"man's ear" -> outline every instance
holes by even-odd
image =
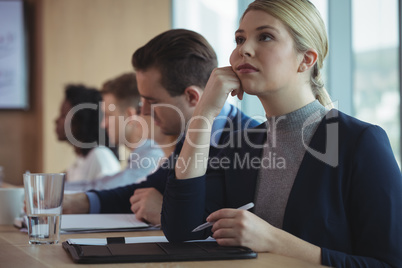
[[[190,86],[185,89],[184,94],[186,100],[190,107],[195,107],[198,103],[201,97],[201,89],[195,86]]]
[[[298,69],[298,72],[303,72],[313,67],[316,62],[318,58],[318,54],[316,50],[312,49],[310,49],[304,53],[303,56],[303,57]]]

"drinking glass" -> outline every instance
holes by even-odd
[[[54,244],[58,243],[60,234],[60,220],[62,212],[62,204],[64,192],[65,173],[26,173],[23,175],[24,179],[25,196],[28,231],[30,244]]]

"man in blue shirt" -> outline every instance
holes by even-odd
[[[208,42],[200,34],[184,29],[173,29],[165,32],[155,37],[142,47],[135,51],[132,58],[132,63],[136,73],[138,88],[143,101],[142,111],[143,115],[151,115],[155,123],[165,135],[181,135],[178,140],[181,145],[187,124],[191,118],[194,110],[200,99],[206,84],[213,69],[217,67],[217,60],[215,52]],[[150,175],[143,182],[113,189],[101,191],[92,191],[70,195],[66,195],[63,204],[63,213],[127,213],[134,212],[137,218],[153,224],[160,224],[160,215],[162,203],[162,196],[164,192],[168,174],[170,169],[174,169],[174,159],[179,155],[181,146],[177,146],[175,151],[169,158],[156,172]],[[211,146],[218,147],[224,144],[229,137],[230,133],[244,128],[253,127],[260,123],[248,117],[232,105],[226,104],[214,122],[212,127]],[[215,153],[219,150],[210,150]]]

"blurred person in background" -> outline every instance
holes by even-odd
[[[55,121],[57,137],[59,141],[64,141],[69,143],[73,148],[76,155],[76,160],[66,170],[66,182],[88,181],[92,181],[107,175],[112,175],[120,171],[121,167],[117,157],[117,147],[112,147],[108,148],[109,139],[105,129],[100,126],[102,120],[100,108],[100,104],[102,101],[102,96],[99,90],[81,85],[73,85],[71,84],[66,86],[65,93],[65,97],[60,106],[60,113]]]

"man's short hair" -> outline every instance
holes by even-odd
[[[146,71],[151,68],[156,68],[161,74],[161,83],[171,96],[178,96],[184,93],[185,89],[190,86],[198,86],[203,90],[213,69],[217,67],[217,59],[216,54],[212,47],[205,38],[196,32],[184,29],[173,29],[162,33],[155,37],[142,47],[136,50],[132,57],[132,65],[136,71]]]
[[[103,95],[108,94],[112,94],[116,99],[118,101],[121,108],[134,107],[138,111],[140,108],[140,104],[141,98],[138,90],[136,77],[134,72],[129,72],[131,73],[126,73],[105,82],[102,87],[101,92]]]

